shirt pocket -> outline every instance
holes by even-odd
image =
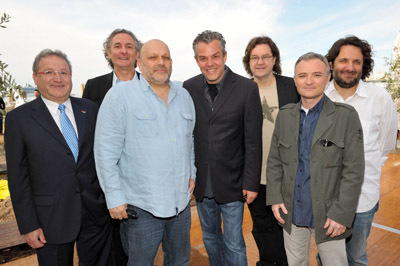
[[[190,113],[181,113],[182,123],[182,130],[183,136],[192,136],[193,123],[194,119],[194,115]]]
[[[155,137],[159,135],[159,126],[157,122],[157,116],[155,113],[147,111],[143,111],[139,110],[141,111],[136,111],[134,114],[136,122],[135,130],[137,134],[138,137]]]

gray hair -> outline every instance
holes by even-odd
[[[70,62],[68,59],[66,54],[59,50],[44,49],[35,57],[32,68],[34,74],[38,72],[38,66],[42,58],[50,56],[56,56],[62,59],[64,59],[67,64],[69,68],[69,71],[72,72],[72,67]]]
[[[201,33],[197,35],[193,42],[193,48],[196,58],[197,56],[197,47],[200,42],[203,42],[207,44],[211,43],[214,40],[218,40],[220,44],[222,51],[222,52],[224,56],[226,52],[225,48],[226,42],[223,36],[223,35],[218,32],[207,30],[206,30]]]
[[[103,43],[103,52],[106,59],[109,65],[113,70],[114,68],[114,66],[111,60],[111,59],[108,58],[107,54],[107,50],[110,50],[112,42],[112,40],[117,34],[121,34],[122,33],[127,34],[132,37],[132,38],[134,41],[136,51],[140,51],[142,44],[140,40],[130,31],[125,29],[115,29],[106,39]],[[136,61],[135,63],[135,68],[136,66]]]
[[[330,68],[329,64],[327,60],[323,55],[317,53],[311,52],[309,52],[299,57],[295,64],[295,68],[296,70],[296,66],[302,61],[306,61],[314,59],[318,59],[322,61],[326,66],[327,71],[327,75],[331,74],[330,73]]]

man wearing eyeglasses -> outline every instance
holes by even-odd
[[[36,56],[33,65],[33,78],[41,94],[38,98],[15,109],[8,113],[6,121],[5,142],[9,187],[14,210],[19,229],[29,246],[36,249],[39,265],[73,265],[74,244],[76,244],[80,265],[111,265],[111,244],[112,230],[104,196],[97,178],[93,153],[94,134],[98,105],[88,100],[70,97],[72,87],[71,72],[71,65],[65,54],[57,50],[45,49]]]
[[[260,94],[263,112],[263,154],[261,178],[261,182],[258,197],[249,206],[250,213],[253,221],[253,228],[252,233],[257,245],[259,252],[259,260],[256,266],[271,265],[287,265],[287,261],[284,247],[282,227],[279,226],[272,212],[270,206],[266,206],[266,175],[267,159],[276,118],[279,108],[289,103],[297,103],[300,98],[292,78],[281,76],[281,65],[279,49],[270,37],[264,36],[252,38],[246,48],[243,63],[247,72],[258,85]]]
[[[310,52],[303,55],[296,61],[294,81],[302,100],[298,104],[287,104],[279,111],[273,135],[268,159],[267,174],[268,181],[267,190],[267,204],[271,206],[275,217],[283,227],[286,254],[289,265],[304,266],[309,266],[309,251],[311,235],[314,236],[323,265],[328,266],[347,265],[345,245],[345,238],[351,234],[351,226],[355,213],[364,175],[363,136],[361,124],[355,109],[349,105],[332,102],[324,93],[325,86],[329,83],[330,68],[326,58],[322,55]]]
[[[131,31],[124,29],[115,29],[106,39],[103,44],[103,49],[104,55],[109,65],[113,71],[107,74],[90,79],[87,82],[82,97],[92,100],[100,105],[109,89],[116,84],[122,81],[135,80],[139,79],[139,73],[135,71],[137,55],[142,44]]]

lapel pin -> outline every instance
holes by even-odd
[[[81,110],[81,113],[86,114],[86,111],[85,110]]]

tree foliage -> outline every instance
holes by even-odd
[[[400,99],[400,56],[396,56],[398,57],[393,60],[390,60],[386,58],[386,63],[389,67],[389,71],[385,74],[385,78],[387,81],[387,88],[390,93],[391,93],[393,100]]]
[[[8,66],[6,63],[1,60],[0,61],[0,91],[1,97],[7,96],[11,96],[11,100],[15,100],[15,98],[20,97],[22,97],[22,93],[21,86],[17,84],[10,73],[6,70]],[[11,17],[8,14],[4,13],[0,18],[0,28],[7,28],[4,24],[9,22]]]

